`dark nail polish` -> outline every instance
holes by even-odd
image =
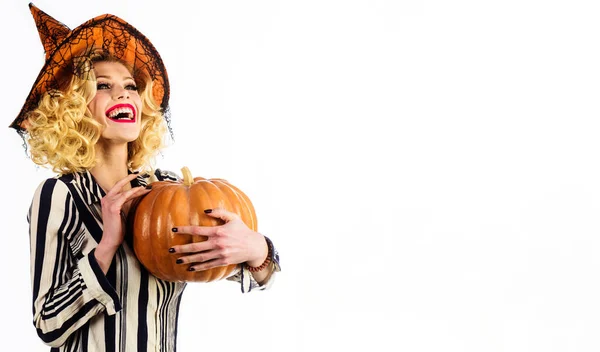
[[[176,262],[176,264],[182,264],[183,262],[183,260],[181,259],[177,259]]]
[[[176,228],[172,228],[172,232],[178,232],[178,229]]]
[[[152,189],[152,185],[150,185],[152,184],[148,185],[144,188],[148,189]]]
[[[169,248],[168,252],[169,250],[169,253],[174,253],[175,251],[175,249],[173,248]]]
[[[189,266],[188,271],[195,271],[194,267],[190,267]]]
[[[212,209],[205,209],[204,212],[205,213],[207,214],[212,212]]]

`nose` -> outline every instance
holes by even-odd
[[[113,97],[118,100],[123,99],[129,99],[129,91],[123,87],[115,87]]]

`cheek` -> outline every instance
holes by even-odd
[[[139,96],[135,96],[133,99],[133,102],[136,107],[137,111],[137,115],[140,116],[141,116],[142,111],[143,107],[142,101],[140,97]]]
[[[92,100],[88,105],[87,107],[90,112],[91,112],[92,116],[96,119],[98,114],[97,113],[97,105],[98,105],[96,101]]]
[[[101,107],[102,98],[97,95],[89,102],[88,106],[87,106],[92,115],[95,119],[99,119],[104,117],[104,112]]]

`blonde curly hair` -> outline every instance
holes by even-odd
[[[27,142],[29,146],[32,161],[39,165],[52,168],[55,173],[64,174],[88,170],[97,164],[95,146],[103,131],[103,126],[93,118],[87,106],[96,94],[96,80],[92,65],[97,62],[118,62],[126,66],[132,74],[138,86],[143,107],[141,117],[141,133],[135,141],[128,143],[128,167],[134,171],[150,170],[153,159],[163,146],[166,126],[162,111],[152,96],[152,81],[142,73],[133,71],[128,65],[102,52],[92,52],[80,57],[81,61],[74,64],[82,74],[73,73],[73,69],[65,71],[59,78],[60,89],[49,91],[43,94],[36,109],[32,110],[27,116]]]

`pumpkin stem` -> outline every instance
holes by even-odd
[[[158,179],[155,174],[156,169],[152,169],[150,173],[150,177],[148,181],[148,184],[156,182],[158,182]]]
[[[190,186],[192,185],[194,180],[193,179],[191,172],[188,167],[184,166],[181,170],[183,175],[183,182],[185,186]]]

